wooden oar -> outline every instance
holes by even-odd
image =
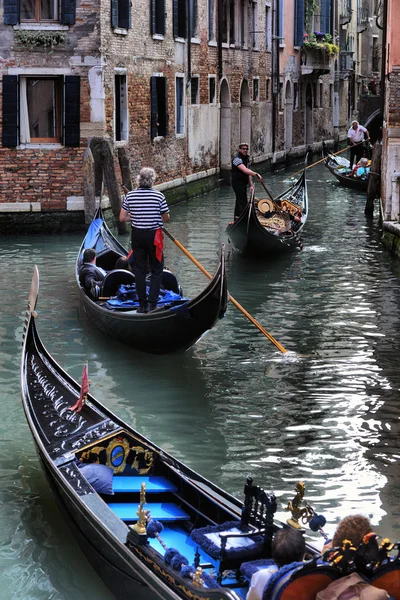
[[[288,351],[255,320],[234,298],[230,295],[229,299],[263,334],[284,354]],[[171,234],[164,228],[163,231],[177,246],[206,276],[208,278],[212,281],[212,276],[182,244]]]
[[[342,149],[335,153],[331,153],[330,156],[336,156],[337,155],[351,148],[359,145],[369,140],[369,138],[366,140],[364,140],[355,144],[352,145],[354,146],[348,146],[343,149]],[[320,163],[326,161],[329,156],[327,156],[306,167],[306,169],[309,169]],[[299,174],[303,172],[304,169],[301,169],[301,170],[292,174],[291,177],[292,177]]]

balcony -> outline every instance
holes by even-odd
[[[339,15],[339,19],[340,25],[344,25],[348,24],[351,20],[353,11],[351,7],[351,0],[342,0]]]
[[[331,70],[331,60],[335,57],[329,55],[321,43],[321,47],[308,47],[302,46],[300,57],[301,69],[301,75],[309,75],[318,76],[329,73]]]
[[[361,33],[367,29],[369,22],[369,9],[366,7],[359,7],[357,13],[357,33]]]

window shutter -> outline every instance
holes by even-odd
[[[156,0],[150,0],[150,31],[151,35],[155,34],[156,32]]]
[[[19,4],[19,0],[4,0],[4,25],[14,25],[19,23],[19,15],[20,9]]]
[[[131,27],[130,18],[130,0],[118,0],[118,26],[125,29],[129,29]]]
[[[118,0],[111,0],[111,24],[113,28],[117,28],[119,26],[118,19]]]
[[[71,25],[75,24],[76,16],[76,0],[61,0],[61,13],[60,20],[61,24],[67,25]]]
[[[324,33],[331,33],[330,18],[330,4],[331,4],[330,0],[322,0],[321,3],[321,31]]]
[[[165,99],[165,104],[164,108],[165,112],[165,127],[163,132],[161,132],[161,135],[166,136],[168,135],[168,123],[169,119],[168,106],[168,80],[167,78],[163,78],[164,87]]]
[[[303,44],[304,32],[305,10],[304,12],[304,0],[296,0],[295,11],[295,17],[294,40],[294,46],[300,46]]]
[[[159,27],[160,31],[158,33],[162,34],[160,35],[165,35],[165,29],[166,31],[165,24],[165,0],[159,0],[158,5],[159,3],[159,11],[160,13],[158,18],[159,22]]]
[[[158,107],[157,96],[157,77],[151,77],[150,85],[151,105],[151,140],[158,135],[157,120]]]
[[[3,125],[2,130],[2,145],[5,147],[14,147],[18,145],[18,76],[14,75],[3,75],[2,84],[2,95],[3,99],[2,118]]]
[[[64,85],[64,146],[79,146],[80,142],[80,76],[65,76]]]
[[[178,14],[179,24],[178,26],[180,30],[179,33],[180,37],[186,38],[187,36],[187,0],[178,0]]]
[[[174,38],[179,37],[178,34],[179,29],[178,28],[178,0],[172,0],[173,6],[173,34]]]

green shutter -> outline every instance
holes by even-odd
[[[150,84],[150,90],[151,112],[151,117],[150,122],[151,130],[151,139],[158,136],[157,117],[158,112],[157,91],[157,77],[151,77]]]
[[[80,76],[65,76],[64,85],[64,146],[80,146]]]
[[[18,98],[18,76],[14,75],[3,75],[2,84],[2,143],[3,147],[14,147],[18,145],[18,109],[19,105]]]
[[[19,0],[4,0],[4,25],[14,25],[19,23],[19,17],[20,11]]]
[[[71,25],[75,24],[76,18],[76,0],[61,0],[61,11],[60,20],[61,24],[67,25]]]

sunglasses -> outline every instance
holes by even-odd
[[[248,151],[248,147],[242,147],[239,149],[243,150]]]

